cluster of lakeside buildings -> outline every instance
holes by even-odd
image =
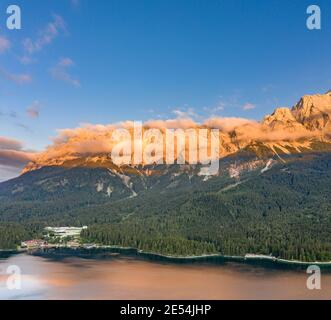
[[[62,247],[76,248],[81,246],[80,241],[80,235],[82,231],[87,229],[89,227],[85,226],[80,228],[78,227],[47,227],[44,229],[46,233],[43,239],[35,239],[22,242],[20,248],[29,250],[34,249]]]

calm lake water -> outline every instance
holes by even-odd
[[[304,270],[300,271],[276,270],[267,268],[236,263],[229,263],[220,265],[204,264],[173,264],[147,261],[130,257],[118,256],[107,259],[86,259],[75,257],[67,257],[55,260],[23,254],[0,259],[0,299],[331,299],[331,274],[322,272],[322,290],[308,290],[306,286],[307,275]],[[9,265],[18,265],[21,270],[22,288],[18,290],[8,290],[6,285],[7,279],[6,270]]]

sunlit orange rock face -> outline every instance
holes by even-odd
[[[328,94],[322,95],[304,96],[299,102],[292,110],[293,115],[294,115],[298,122],[302,123],[308,130],[323,130],[328,127],[330,128],[331,101],[331,92],[326,93]]]
[[[142,137],[148,129],[159,129],[164,135],[165,129],[210,129],[208,135],[210,137],[212,129],[219,129],[219,159],[242,150],[247,150],[254,153],[258,156],[273,155],[307,152],[311,150],[331,150],[331,91],[325,94],[305,95],[293,108],[277,108],[274,113],[265,117],[261,122],[240,118],[211,118],[202,123],[198,123],[190,119],[158,120],[151,120],[142,125]],[[25,167],[24,172],[35,170],[45,166],[81,166],[112,167],[110,154],[115,144],[119,142],[134,142],[133,133],[133,122],[128,122],[106,125],[87,125],[78,128],[61,130],[58,137],[54,141],[45,151],[35,156],[34,160]],[[133,139],[113,140],[113,131],[120,128],[127,129]],[[143,148],[154,141],[150,136],[142,140]],[[164,149],[166,148],[165,141],[163,141]],[[185,150],[185,159],[187,156],[187,150]],[[208,149],[211,143],[208,142]]]

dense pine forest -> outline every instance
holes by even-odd
[[[197,255],[218,253],[226,255],[243,255],[250,253],[272,255],[276,257],[306,261],[331,261],[331,197],[330,193],[331,179],[331,156],[327,154],[319,154],[298,160],[276,165],[270,170],[262,174],[260,170],[251,173],[240,180],[228,177],[214,177],[201,188],[191,188],[187,185],[180,188],[160,188],[150,192],[141,192],[139,196],[111,201],[98,201],[85,197],[75,198],[75,192],[66,197],[43,200],[29,199],[17,199],[14,203],[4,197],[0,207],[0,248],[13,248],[22,240],[39,236],[45,225],[86,225],[90,227],[82,233],[82,239],[86,242],[137,248],[149,252],[181,256]]]
[[[40,237],[42,234],[42,225],[37,224],[23,223],[24,224],[16,223],[0,223],[0,249],[6,250],[7,249],[16,249],[21,242],[22,241],[35,238],[36,237]]]

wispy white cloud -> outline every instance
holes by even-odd
[[[7,74],[8,78],[13,81],[19,84],[23,84],[30,83],[32,81],[32,77],[30,75],[26,74]]]
[[[4,36],[0,36],[0,54],[4,53],[5,52],[10,49],[11,45],[10,41],[5,37]]]
[[[220,113],[226,109],[227,110],[234,109],[238,109],[242,107],[241,99],[241,95],[240,92],[236,91],[234,93],[228,96],[226,96],[220,95],[219,98],[218,102],[216,105],[208,107],[204,107],[203,110],[208,113],[210,117],[215,117],[219,116]]]
[[[24,49],[27,54],[33,54],[43,49],[47,45],[51,44],[60,34],[62,32],[66,32],[66,24],[62,17],[58,15],[53,15],[53,20],[47,24],[47,26],[39,32],[38,37],[35,39],[28,38],[24,39],[23,44]]]
[[[208,108],[204,108],[204,110],[209,112],[209,114],[216,114],[220,112],[224,111],[226,104],[226,103],[221,101],[221,103],[220,101],[216,107]]]
[[[61,67],[69,67],[74,65],[74,64],[73,60],[67,57],[65,58],[61,58],[58,63],[58,66]]]
[[[217,112],[224,111],[225,107],[225,104],[221,103],[218,105],[218,106],[212,109],[214,111],[212,112]]]
[[[251,103],[246,103],[245,105],[244,103],[243,110],[246,111],[252,110],[256,108],[256,105],[255,105]]]
[[[171,112],[176,115],[177,118],[184,119],[188,119],[197,117],[197,115],[194,110],[193,108],[189,108],[185,110],[176,109]]]
[[[1,76],[6,79],[16,83],[19,84],[27,84],[31,82],[32,82],[32,78],[29,74],[25,74],[23,73],[19,74],[11,73],[5,70],[0,68],[0,76]]]
[[[26,110],[27,115],[32,118],[37,118],[39,117],[41,105],[40,105],[39,101],[36,100],[29,106],[28,107]]]
[[[69,73],[68,68],[69,68],[75,65],[72,59],[68,58],[61,58],[58,63],[54,67],[49,70],[51,74],[54,79],[62,81],[72,85],[76,87],[80,87],[80,85],[81,85],[79,80],[75,78]]]

